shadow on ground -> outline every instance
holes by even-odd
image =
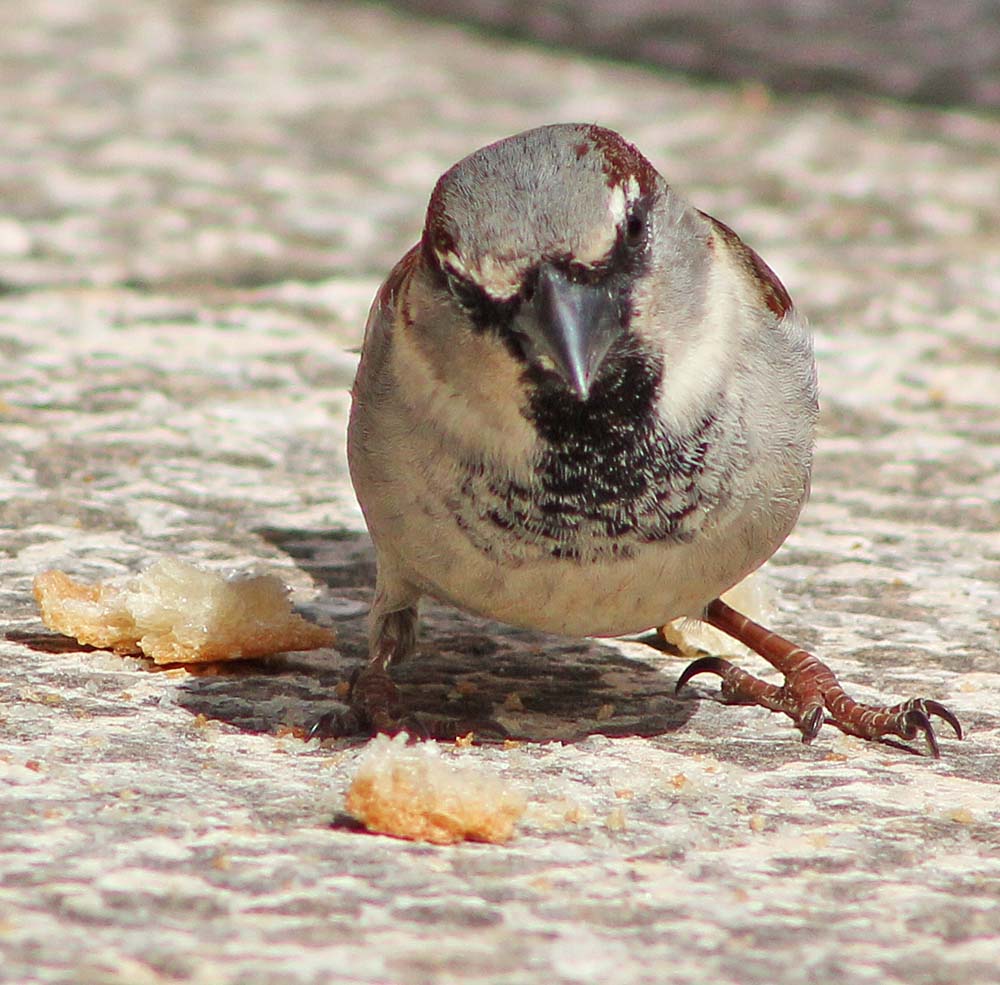
[[[423,612],[421,643],[416,657],[393,670],[406,708],[429,717],[464,720],[496,719],[515,737],[531,741],[574,740],[591,734],[652,736],[674,731],[686,724],[698,702],[673,698],[675,675],[668,656],[649,647],[649,660],[632,658],[610,645],[590,640],[565,640],[471,617],[447,606],[428,604]],[[194,675],[178,688],[177,703],[192,712],[248,730],[272,733],[306,729],[322,715],[341,706],[345,686],[366,655],[366,615],[375,576],[374,556],[368,536],[341,530],[317,531],[268,528],[257,532],[271,544],[288,553],[304,571],[329,590],[308,614],[336,623],[337,649],[286,655],[271,660],[215,667],[210,675]]]

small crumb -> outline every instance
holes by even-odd
[[[773,98],[771,92],[765,84],[757,80],[750,80],[742,83],[739,88],[739,95],[742,105],[751,112],[762,113],[770,109],[773,104]]]
[[[608,721],[615,715],[615,705],[611,703],[605,703],[599,707],[595,716],[597,721]]]
[[[284,584],[272,575],[224,577],[174,558],[163,558],[138,576],[88,585],[75,581],[62,571],[47,571],[34,578],[34,594],[46,627],[84,643],[124,655],[145,655],[158,664],[209,662],[263,657],[274,653],[310,649],[333,644],[333,630],[310,623],[292,610]]]
[[[973,813],[967,808],[955,808],[948,812],[946,816],[953,822],[961,824],[968,824],[973,823],[975,819]]]
[[[828,751],[824,757],[825,761],[834,762],[846,762],[849,757],[845,754],[832,751]]]
[[[466,734],[461,736],[456,736],[455,740],[454,740],[456,748],[469,748],[473,746],[475,736],[474,732],[471,731]]]
[[[524,711],[524,706],[519,692],[514,691],[509,693],[504,700],[504,708],[509,711]]]
[[[523,740],[511,739],[508,738],[504,740],[502,748],[505,750],[520,749],[523,745]]]
[[[626,814],[623,808],[617,807],[609,812],[605,819],[605,825],[610,831],[620,832],[626,830]]]
[[[553,831],[559,830],[569,825],[575,826],[581,823],[587,816],[585,811],[577,802],[566,799],[560,799],[533,806],[531,820],[544,830]]]
[[[450,844],[466,840],[503,843],[509,840],[526,806],[524,797],[512,789],[498,777],[469,765],[455,766],[445,761],[435,743],[408,744],[408,735],[401,733],[391,739],[382,734],[372,740],[347,793],[346,810],[372,831],[405,839],[440,844]]]
[[[689,778],[684,773],[678,773],[671,777],[670,784],[677,790],[681,790],[688,786],[690,782]]]
[[[29,770],[36,772],[43,772],[44,768],[41,762],[35,759],[32,759],[25,761],[24,766]]]
[[[635,790],[628,788],[622,788],[615,791],[615,796],[620,799],[632,800],[635,795]]]
[[[210,864],[212,868],[221,871],[225,871],[231,868],[231,858],[226,852],[218,852],[212,859]]]
[[[763,815],[754,813],[749,816],[748,823],[749,828],[756,833],[760,833],[765,829],[766,821]]]

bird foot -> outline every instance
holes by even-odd
[[[922,735],[932,756],[938,759],[940,751],[932,720],[935,716],[946,722],[961,740],[962,728],[956,716],[938,701],[915,697],[893,706],[872,706],[857,702],[846,693],[831,669],[813,655],[763,627],[716,599],[707,608],[703,619],[748,646],[784,675],[784,683],[779,686],[757,678],[722,658],[706,657],[695,661],[684,670],[676,686],[677,691],[696,675],[712,672],[722,678],[722,694],[730,702],[758,705],[790,716],[802,733],[804,742],[811,743],[826,722],[848,734],[872,741],[879,741],[912,752],[918,751],[896,740],[911,741]]]
[[[892,706],[873,706],[859,703],[846,694],[831,670],[811,654],[806,654],[799,668],[787,674],[784,685],[779,686],[760,679],[722,658],[707,657],[694,661],[683,672],[676,685],[678,691],[695,676],[705,673],[715,674],[722,678],[722,695],[730,702],[756,705],[789,715],[802,733],[804,743],[811,743],[824,723],[831,724],[848,734],[872,741],[879,741],[913,752],[917,751],[895,739],[910,741],[922,735],[932,756],[939,759],[940,751],[931,718],[935,715],[949,724],[960,740],[963,736],[960,722],[950,710],[936,701],[920,698],[913,698]]]
[[[319,717],[308,730],[307,738],[340,738],[383,733],[393,735],[404,732],[416,740],[435,739],[449,741],[472,734],[487,739],[501,740],[509,737],[508,731],[499,723],[491,719],[456,719],[418,711],[406,712],[403,708],[397,687],[386,670],[377,666],[367,666],[356,674],[352,680],[347,708],[329,712]]]

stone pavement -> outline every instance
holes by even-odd
[[[717,87],[508,42],[367,7],[275,0],[45,0],[0,7],[0,181],[5,207],[0,222],[0,545],[3,549],[0,661],[0,981],[24,983],[559,983],[1000,983],[1000,125],[996,117],[848,98],[782,99],[757,88]],[[864,699],[933,695],[959,713],[969,732],[963,743],[945,736],[940,762],[825,732],[808,748],[777,715],[718,704],[711,683],[671,696],[682,661],[634,643],[558,641],[430,608],[421,659],[402,669],[408,695],[431,709],[489,707],[528,743],[454,752],[516,783],[530,800],[526,822],[510,845],[433,848],[358,833],[342,815],[343,797],[363,744],[302,742],[290,732],[332,705],[334,689],[361,657],[373,559],[345,470],[343,424],[366,306],[386,269],[417,235],[430,186],[444,167],[481,143],[532,125],[576,118],[620,128],[697,204],[735,227],[777,270],[815,326],[824,405],[813,499],[797,530],[766,570],[775,628],[823,654]],[[338,627],[339,647],[205,674],[161,670],[74,645],[43,631],[30,594],[33,575],[54,566],[89,580],[135,571],[169,553],[226,569],[274,571],[289,583],[303,612]]]

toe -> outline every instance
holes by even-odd
[[[710,673],[714,674],[725,679],[728,673],[734,669],[734,665],[729,661],[722,658],[709,656],[698,659],[689,664],[681,674],[675,686],[675,694],[679,692],[692,678],[701,674]]]

